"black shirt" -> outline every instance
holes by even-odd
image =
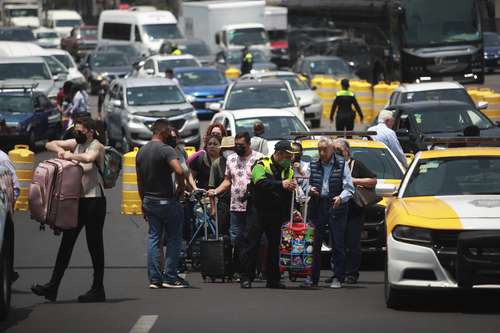
[[[196,172],[196,176],[195,178],[198,188],[205,189],[209,189],[209,183],[211,164],[211,160],[208,155],[204,150],[203,152],[190,162],[189,166],[192,171]]]
[[[354,178],[376,178],[376,175],[361,162],[362,161],[351,159],[349,162],[349,167],[352,171],[351,172],[351,176]],[[355,212],[358,210],[364,209],[362,208],[357,206],[354,200],[350,200],[349,203],[349,207]]]
[[[334,115],[337,110],[337,117],[350,117],[355,118],[355,111],[358,112],[361,119],[363,118],[363,114],[359,105],[355,97],[356,96],[336,96],[331,111],[330,116],[330,120],[333,120]],[[353,105],[355,110],[352,109]]]
[[[172,178],[172,174],[173,170],[169,164],[172,160],[177,159],[177,154],[173,148],[159,141],[151,141],[141,148],[136,157],[136,169],[139,189],[141,190],[144,197],[149,197],[163,199],[174,197],[174,186]]]

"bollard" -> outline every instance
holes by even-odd
[[[351,90],[354,94],[361,108],[364,115],[364,121],[368,123],[373,119],[373,95],[372,88],[371,84],[366,81],[351,81]],[[360,122],[360,118],[356,116],[356,122],[358,123]]]
[[[122,188],[122,197],[121,210],[122,214],[129,215],[138,214],[142,214],[142,211],[141,207],[142,203],[139,195],[137,183],[136,166],[136,156],[140,148],[135,147],[134,150],[128,153],[123,156],[123,165]]]
[[[20,187],[20,194],[16,202],[15,206],[15,210],[24,211],[28,211],[28,189],[30,184],[32,180],[33,172],[34,152],[30,151],[28,145],[15,145],[14,149],[9,152],[8,154],[16,170],[16,173]]]
[[[492,92],[483,96],[485,101],[488,102],[488,108],[481,111],[485,114],[492,120],[495,121],[499,121],[500,119],[500,94]]]
[[[237,79],[239,78],[241,74],[240,70],[234,67],[231,67],[227,69],[226,68],[225,72],[224,72],[227,79]]]

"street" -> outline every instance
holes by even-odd
[[[299,332],[309,331],[360,332],[473,332],[480,328],[481,332],[497,332],[500,324],[500,292],[487,291],[470,293],[436,291],[414,294],[415,302],[411,307],[398,311],[387,309],[384,302],[384,269],[370,263],[376,258],[366,258],[359,284],[338,290],[329,289],[323,282],[317,290],[301,289],[300,284],[287,281],[289,290],[268,290],[261,281],[252,290],[242,290],[237,283],[205,283],[198,272],[189,272],[186,277],[191,285],[191,289],[171,290],[148,290],[146,263],[147,223],[139,216],[125,216],[120,214],[121,185],[107,192],[107,216],[104,231],[106,264],[105,279],[107,303],[81,304],[75,300],[90,288],[92,267],[85,240],[85,233],[81,233],[55,303],[46,303],[44,299],[31,293],[30,286],[35,283],[44,283],[49,280],[60,240],[50,230],[40,231],[39,224],[30,220],[28,212],[15,213],[15,268],[21,276],[13,285],[12,308],[8,319],[0,324],[0,331],[13,332],[164,332],[265,332],[278,331]],[[498,75],[488,77],[488,86],[498,85]],[[50,158],[49,152],[37,153],[37,161]],[[330,272],[323,270],[321,281],[330,276]],[[95,110],[96,99],[92,97],[91,108]],[[202,133],[208,122],[203,121]]]

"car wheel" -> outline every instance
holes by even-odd
[[[5,319],[9,311],[10,306],[11,294],[11,269],[10,260],[11,256],[9,252],[10,247],[8,237],[4,241],[3,247],[0,253],[0,320]]]
[[[402,291],[393,288],[390,284],[388,276],[388,264],[386,259],[386,261],[384,279],[384,286],[385,298],[386,306],[389,308],[394,309],[398,309],[403,304],[402,301],[403,300]]]
[[[311,127],[314,128],[319,128],[321,125],[321,119],[317,119],[309,121],[311,122]]]

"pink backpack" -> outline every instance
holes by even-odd
[[[32,182],[29,187],[28,198],[31,218],[39,222],[43,225],[47,225],[54,229],[66,230],[76,228],[78,224],[78,217],[79,199],[81,194],[83,170],[81,166],[77,162],[58,159],[52,159],[41,162],[35,169]]]

